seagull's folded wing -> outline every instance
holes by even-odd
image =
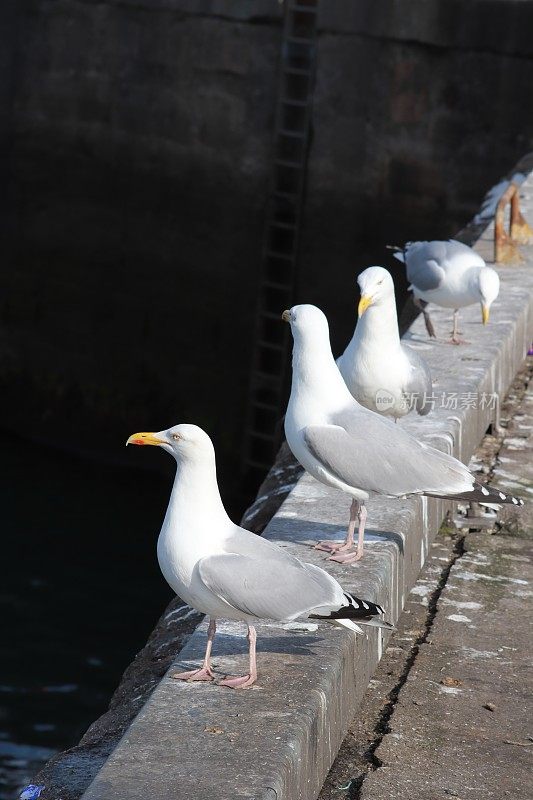
[[[444,263],[446,259],[446,242],[434,242],[415,242],[406,249],[405,260],[407,277],[411,284],[422,291],[437,289],[445,277]]]
[[[343,599],[342,589],[332,577],[319,568],[294,560],[285,560],[281,550],[279,558],[270,559],[256,558],[233,553],[209,556],[200,560],[198,567],[201,580],[214,594],[234,608],[253,617],[281,620],[293,619],[312,610],[338,608]]]
[[[465,466],[456,459],[421,442],[379,415],[360,409],[354,416],[354,425],[349,419],[346,425],[311,425],[306,427],[304,433],[306,444],[317,460],[338,479],[351,487],[387,495],[398,496],[414,493],[431,493],[445,496],[471,490],[474,480]]]

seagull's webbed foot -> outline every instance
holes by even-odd
[[[330,556],[327,560],[334,561],[342,564],[347,565],[355,563],[361,559],[363,555],[363,550],[358,548],[352,552],[346,552],[335,555]]]
[[[249,658],[249,672],[247,675],[234,677],[226,677],[217,684],[217,685],[235,689],[245,689],[251,686],[256,682],[257,678],[256,647],[256,632],[254,626],[248,625]]]
[[[455,346],[462,345],[467,345],[471,343],[467,341],[462,339],[457,336],[452,335],[452,337],[448,340],[447,341],[448,344],[457,345]]]
[[[198,669],[175,674],[171,675],[172,679],[187,681],[210,681],[214,680],[215,676],[211,669],[208,667],[203,667]]]
[[[257,676],[248,674],[247,675],[236,677],[227,677],[222,680],[218,683],[219,686],[223,686],[235,689],[243,689],[248,688],[256,682]]]
[[[350,548],[353,545],[346,540],[342,542],[338,541],[323,540],[314,545],[314,549],[320,550],[333,553]]]
[[[353,500],[350,511],[350,521],[347,536],[345,542],[341,545],[332,550],[333,554],[327,560],[334,561],[343,564],[352,564],[360,560],[363,556],[364,542],[364,532],[367,514],[364,504],[360,504],[357,500]],[[354,533],[355,523],[357,518],[359,518],[359,526],[357,547],[354,552],[352,549],[354,542]]]

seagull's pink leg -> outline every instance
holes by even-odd
[[[364,541],[364,533],[367,515],[367,511],[365,505],[361,505],[358,516],[359,516],[358,542],[357,549],[352,553],[344,553],[332,556],[327,560],[332,560],[344,564],[351,564],[361,559],[363,555]]]
[[[211,669],[211,654],[212,646],[216,631],[216,620],[211,617],[208,629],[206,650],[202,667],[198,669],[180,673],[176,673],[171,676],[173,679],[189,681],[209,681],[214,680],[215,676]]]
[[[456,345],[468,344],[468,342],[459,338],[458,323],[458,317],[459,309],[455,309],[453,316],[453,326],[452,337],[448,343]]]
[[[249,673],[243,676],[223,679],[218,685],[236,689],[242,689],[250,687],[257,679],[256,648],[256,642],[257,636],[255,628],[249,625],[247,637],[249,642]]]
[[[352,501],[350,509],[350,519],[345,540],[344,542],[335,542],[327,540],[318,542],[314,547],[314,549],[323,550],[332,553],[343,551],[350,549],[353,545],[356,520],[358,515],[360,506],[355,497]]]

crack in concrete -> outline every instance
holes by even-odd
[[[427,642],[436,616],[439,610],[438,604],[442,593],[448,581],[451,570],[456,563],[466,552],[465,545],[466,534],[461,534],[456,538],[452,552],[448,561],[441,571],[436,587],[428,599],[428,608],[423,629],[410,648],[397,682],[387,695],[387,701],[380,713],[374,728],[375,737],[365,752],[364,757],[368,764],[368,769],[352,781],[347,796],[348,800],[360,800],[362,788],[368,774],[377,770],[382,766],[381,760],[376,756],[376,752],[386,735],[391,732],[390,722],[392,718],[403,687],[406,683],[415,664],[422,645]]]

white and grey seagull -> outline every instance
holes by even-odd
[[[248,626],[249,656],[249,673],[243,676],[223,678],[218,685],[240,689],[250,687],[257,679],[255,619],[291,621],[299,617],[323,619],[362,633],[358,623],[391,629],[391,625],[383,620],[383,609],[374,602],[359,599],[343,590],[339,583],[320,567],[302,562],[274,544],[234,524],[225,511],[218,488],[214,448],[209,436],[199,427],[189,424],[179,424],[167,430],[136,433],[129,437],[127,444],[158,446],[172,455],[178,464],[169,503],[157,544],[157,552],[160,568],[169,585],[187,604],[210,617],[205,657],[201,668],[173,675],[177,679],[192,681],[212,681],[215,677],[211,665],[211,652],[218,617],[245,622]]]
[[[396,420],[414,409],[421,415],[426,415],[431,409],[432,382],[429,368],[419,354],[400,340],[393,280],[389,272],[382,267],[374,266],[364,270],[357,278],[361,294],[358,310],[359,319],[352,338],[344,352],[337,360],[337,365],[352,396],[365,407]]]
[[[423,241],[407,243],[402,251],[394,253],[395,258],[405,263],[407,277],[414,295],[415,302],[422,311],[429,337],[437,338],[429,314],[424,307],[429,303],[434,303],[439,306],[454,309],[452,338],[450,342],[454,344],[465,343],[459,338],[458,325],[458,309],[480,302],[483,325],[488,322],[491,305],[498,296],[500,283],[498,273],[486,264],[480,255],[463,243],[453,240],[447,241]]]
[[[341,543],[321,542],[316,547],[336,553],[331,558],[342,563],[351,563],[360,559],[363,553],[364,531],[367,513],[365,503],[374,494],[403,498],[408,495],[421,495],[451,499],[523,505],[523,501],[478,483],[465,465],[458,460],[420,441],[388,419],[362,406],[352,397],[335,363],[331,350],[327,319],[321,310],[312,305],[298,305],[283,312],[282,319],[290,323],[294,340],[291,394],[285,418],[285,434],[292,453],[308,472],[320,482],[344,491],[352,497],[349,525],[345,541]],[[359,523],[357,550],[351,553],[357,519]]]

